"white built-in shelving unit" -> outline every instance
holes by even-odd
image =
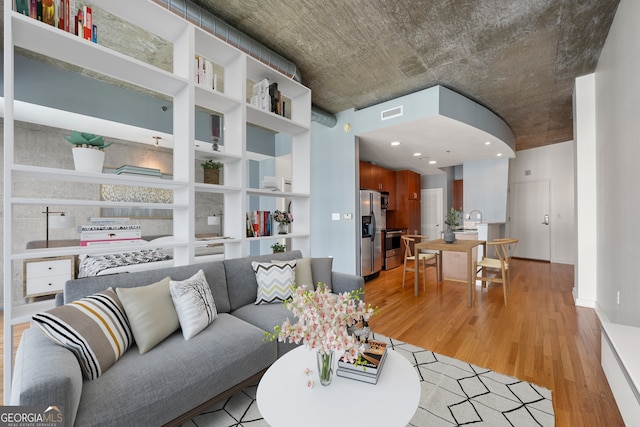
[[[68,247],[41,249],[15,249],[13,243],[12,226],[16,208],[23,206],[84,207],[136,207],[138,203],[77,200],[72,193],[60,198],[39,199],[14,196],[14,183],[21,179],[75,183],[114,184],[152,187],[173,190],[173,202],[164,204],[152,203],[149,207],[173,210],[174,242],[162,246],[174,248],[174,265],[183,265],[195,262],[195,193],[216,193],[224,196],[224,251],[226,259],[248,255],[251,241],[282,240],[282,235],[256,238],[246,237],[245,215],[249,198],[288,200],[296,215],[286,238],[290,249],[298,249],[307,254],[310,250],[310,140],[311,94],[309,89],[171,12],[162,6],[149,0],[114,1],[110,0],[91,0],[86,3],[94,7],[94,15],[104,11],[173,44],[173,72],[166,71],[138,59],[91,42],[15,12],[10,1],[4,3],[4,101],[3,105],[4,127],[4,400],[9,402],[13,364],[11,340],[14,325],[29,320],[32,314],[52,306],[50,301],[16,305],[14,278],[15,261],[47,257],[77,255],[104,252],[104,248]],[[15,83],[14,56],[17,47],[101,74],[111,79],[168,97],[173,101],[173,135],[16,100],[14,90]],[[14,121],[19,121],[70,130],[80,130],[137,143],[154,144],[153,136],[160,136],[163,146],[173,149],[173,179],[136,178],[105,173],[85,173],[49,165],[45,167],[15,163]],[[248,187],[248,164],[252,156],[247,151],[247,127],[253,125],[285,135],[292,140],[290,172],[291,191],[272,191]],[[278,88],[289,101],[290,119],[252,107],[248,102],[247,86],[264,78],[278,83]],[[224,151],[212,151],[210,141],[195,141],[195,115],[198,107],[224,116]],[[204,88],[195,83],[195,54],[206,57],[224,70],[224,92]],[[206,159],[224,162],[222,185],[195,182],[194,164]],[[132,246],[110,247],[109,251],[131,250]]]

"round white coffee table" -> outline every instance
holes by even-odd
[[[298,427],[303,425],[308,427],[345,426],[379,426],[383,427],[400,426],[405,427],[413,416],[419,404],[421,389],[418,376],[413,366],[403,356],[392,350],[389,352],[376,385],[337,376],[335,372],[338,358],[334,358],[334,374],[332,382],[329,386],[322,386],[318,381],[316,353],[301,346],[280,357],[266,372],[259,383],[257,391],[257,406],[265,420],[273,427]],[[314,381],[312,389],[306,386],[307,377]],[[313,372],[308,376],[304,372],[307,367]]]

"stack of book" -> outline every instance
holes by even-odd
[[[93,12],[91,6],[82,6],[76,8],[75,0],[15,0],[15,10],[19,13],[50,25],[93,42],[97,44],[97,26],[93,24]]]
[[[251,237],[272,236],[272,215],[270,211],[252,211],[246,214],[247,228],[247,237]]]
[[[143,176],[155,178],[162,178],[162,172],[158,169],[135,166],[125,165],[120,167],[115,170],[115,174],[122,175],[128,175]]]
[[[257,108],[271,112],[281,116],[286,116],[286,104],[283,98],[281,91],[278,90],[278,83],[270,83],[268,79],[265,78],[254,84],[253,87],[252,96],[250,100],[251,105]]]
[[[141,240],[142,230],[142,226],[138,224],[132,224],[127,221],[109,221],[103,218],[95,218],[87,225],[82,225],[79,227],[80,237],[80,246],[100,246],[116,244],[139,243]]]
[[[195,81],[197,85],[206,87],[207,89],[217,90],[217,76],[214,70],[213,63],[209,60],[199,55],[195,55],[195,71],[196,69]]]
[[[355,363],[351,363],[345,360],[342,356],[338,362],[338,367],[336,371],[336,375],[369,383],[376,384],[380,375],[384,363],[387,355],[387,344],[379,341],[369,341],[369,346]]]

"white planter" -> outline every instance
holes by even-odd
[[[72,149],[75,168],[78,171],[87,172],[102,173],[105,155],[104,151],[90,148],[74,147]]]

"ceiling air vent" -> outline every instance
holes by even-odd
[[[381,112],[381,120],[385,120],[404,115],[403,114],[403,106],[399,106]]]

